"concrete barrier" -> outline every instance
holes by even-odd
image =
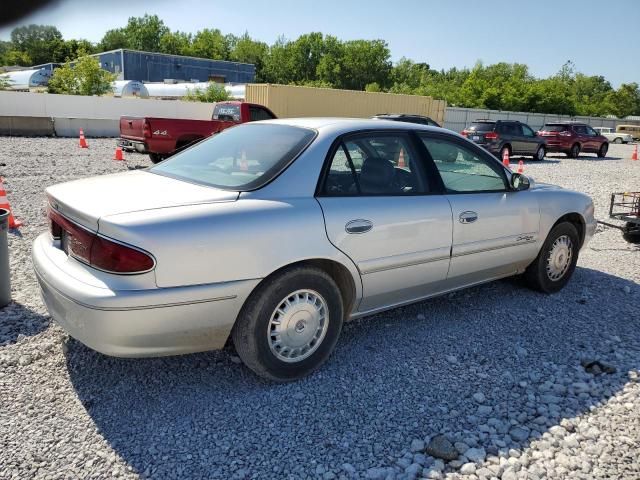
[[[0,116],[0,135],[19,136],[55,136],[53,120],[49,117],[12,116]]]
[[[61,137],[77,137],[82,128],[86,137],[119,137],[119,120],[109,119],[66,118],[56,117],[53,119],[54,125],[55,135]]]

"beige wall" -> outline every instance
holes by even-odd
[[[248,84],[246,88],[246,101],[264,105],[271,109],[278,117],[296,117],[329,116],[367,118],[380,113],[405,113],[427,115],[442,125],[444,121],[446,102],[442,100],[436,100],[431,97],[331,89],[265,84]]]
[[[0,116],[58,117],[63,118],[94,119],[107,119],[118,120],[121,115],[148,116],[175,118],[210,119],[214,105],[209,103],[189,102],[170,100],[162,100],[131,98],[62,95],[39,93],[0,91]]]

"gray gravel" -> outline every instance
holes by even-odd
[[[315,375],[293,384],[273,385],[256,378],[227,351],[158,359],[125,360],[106,357],[67,337],[49,318],[40,299],[29,256],[31,241],[45,228],[43,188],[73,178],[149,165],[145,156],[128,153],[126,163],[112,162],[114,140],[89,139],[90,149],[81,151],[73,139],[0,138],[0,167],[15,213],[26,222],[19,235],[10,235],[13,303],[0,311],[0,478],[374,478],[500,478],[507,480],[526,478],[639,478],[640,412],[640,249],[625,243],[617,230],[602,228],[582,254],[573,280],[563,292],[550,297],[527,290],[514,280],[497,282],[347,324],[331,361]],[[553,155],[543,162],[526,161],[526,172],[539,181],[555,183],[589,193],[596,203],[598,217],[605,219],[610,191],[640,190],[640,162],[630,162],[632,146],[613,146],[604,161],[587,154],[576,161]],[[458,457],[445,461],[425,452],[441,434]],[[594,373],[594,361],[616,368],[614,373]]]

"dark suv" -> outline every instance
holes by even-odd
[[[505,151],[508,151],[510,155],[519,156],[531,156],[536,160],[543,160],[546,153],[546,143],[544,138],[537,136],[535,132],[527,125],[518,121],[506,120],[485,120],[481,119],[472,123],[461,132],[461,134],[476,143],[482,146],[499,158],[503,157]]]
[[[428,116],[424,116],[411,114],[378,114],[371,118],[376,119],[392,120],[411,123],[415,123],[425,125],[440,127],[440,125]]]
[[[548,151],[553,152],[562,152],[572,158],[577,158],[581,152],[588,153],[596,153],[599,158],[606,157],[608,149],[608,139],[601,135],[590,126],[584,123],[572,122],[563,122],[561,123],[546,123],[540,130],[538,134],[546,140]]]

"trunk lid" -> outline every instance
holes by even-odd
[[[145,119],[144,117],[121,116],[119,125],[120,129],[120,137],[133,140],[144,141],[144,136],[143,127]]]
[[[139,211],[218,202],[228,202],[237,200],[239,193],[235,191],[227,191],[205,186],[198,185],[140,170],[77,180],[52,186],[45,190],[51,206],[63,215],[86,228],[97,231],[99,219],[104,216]]]

